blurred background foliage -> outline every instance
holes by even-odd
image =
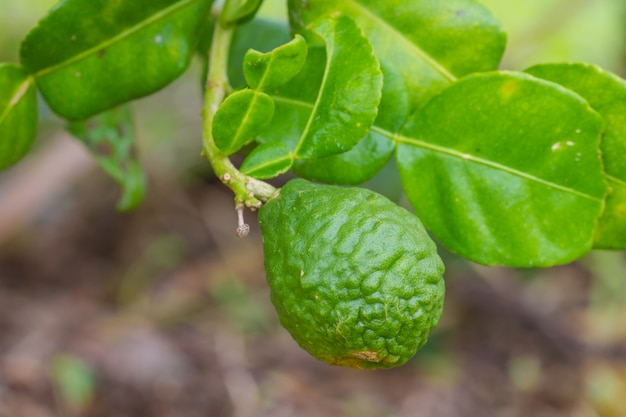
[[[161,92],[133,103],[141,159],[150,179],[147,202],[135,213],[120,215],[114,211],[118,190],[90,159],[83,147],[64,132],[65,124],[42,105],[40,129],[34,152],[15,168],[0,174],[0,417],[79,416],[333,416],[524,417],[529,416],[622,417],[626,415],[626,262],[623,252],[595,252],[575,264],[542,270],[520,270],[480,267],[442,251],[446,266],[447,298],[445,316],[426,347],[407,366],[383,372],[362,372],[320,364],[298,348],[277,322],[264,280],[260,235],[251,214],[247,214],[253,229],[249,239],[236,239],[232,195],[213,178],[207,163],[200,158],[201,63],[195,61],[187,73]],[[502,68],[518,71],[538,62],[587,61],[626,77],[626,3],[622,0],[482,0],[502,22],[510,37]],[[0,61],[17,61],[19,41],[56,1],[52,0],[0,0]],[[385,170],[367,185],[403,203],[395,168]],[[278,20],[285,19],[284,1],[266,0],[261,15]]]

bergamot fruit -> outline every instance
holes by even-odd
[[[426,342],[430,332],[438,323],[442,310],[444,293],[443,264],[436,252],[436,248],[418,218],[381,195],[366,189],[318,185],[296,178],[285,185],[278,194],[261,208],[259,217],[265,254],[265,267],[272,300],[282,325],[302,347],[315,357],[330,364],[362,368],[387,368],[403,364]]]

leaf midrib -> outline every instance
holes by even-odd
[[[322,33],[317,32],[324,40],[326,44],[326,61],[323,76],[316,100],[312,107],[312,112],[296,147],[292,154],[297,157],[302,146],[305,142],[313,123],[314,115],[321,103],[324,90],[328,81],[328,75],[333,62],[337,32],[337,22],[333,20],[334,28],[332,37],[325,37]]]
[[[237,148],[241,142],[241,146],[244,146],[246,141],[240,139],[242,136],[242,132],[249,124],[249,120],[251,119],[259,94],[264,94],[253,90],[246,90],[249,91],[253,91],[253,96],[251,101],[246,111],[242,120],[236,130],[231,141],[231,145],[227,151],[228,152],[232,151],[233,148]],[[235,150],[232,152],[237,152],[240,148]]]
[[[361,4],[354,0],[344,0],[358,11],[377,23],[378,24],[393,33],[402,40],[402,42],[406,44],[421,58],[450,82],[455,82],[458,78],[449,71],[435,59],[418,45],[413,42],[409,39],[401,32],[387,21],[383,19]]]
[[[23,97],[28,91],[30,87],[32,82],[32,78],[27,78],[15,89],[9,101],[7,106],[4,111],[0,115],[0,126],[8,116],[13,109],[18,105]]]
[[[250,169],[246,170],[242,170],[242,174],[243,173],[250,176],[254,176],[254,174],[267,168],[281,163],[284,161],[290,161],[291,159],[290,155],[286,155],[284,156],[278,157],[264,162],[264,163],[258,165],[251,170]]]
[[[131,27],[126,29],[113,37],[59,63],[43,69],[34,74],[35,77],[41,77],[50,73],[58,70],[85,59],[92,55],[97,53],[103,49],[107,48],[127,38],[139,31],[157,22],[171,14],[198,0],[181,0],[181,1],[154,14],[148,18]]]
[[[575,195],[582,198],[597,202],[602,202],[604,198],[598,198],[580,191],[555,183],[546,180],[522,171],[486,159],[480,158],[470,154],[465,154],[452,149],[433,144],[416,139],[403,136],[399,134],[393,134],[385,130],[373,127],[372,130],[384,135],[391,135],[390,137],[396,144],[403,143],[451,156],[467,161],[487,166],[534,182],[545,186]]]

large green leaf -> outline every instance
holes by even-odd
[[[568,262],[580,257],[592,247],[594,229],[603,209],[607,191],[600,157],[599,142],[603,121],[580,96],[556,84],[519,73],[487,73],[468,77],[456,83],[437,96],[421,111],[415,114],[395,139],[398,143],[397,157],[405,192],[419,216],[438,239],[451,250],[467,258],[486,264],[502,264],[521,267],[546,266]]]
[[[371,46],[353,21],[347,17],[332,18],[317,20],[311,29],[323,40],[326,52],[320,84],[312,84],[315,94],[312,110],[302,133],[294,149],[294,156],[299,159],[314,159],[344,152],[350,149],[363,138],[376,118],[378,106],[381,98],[382,82],[382,74],[378,61],[374,56]]]
[[[29,150],[36,134],[38,118],[36,95],[36,90],[32,79],[20,66],[13,64],[0,64],[0,169],[4,169],[14,164],[22,158]]]
[[[391,0],[387,1],[373,0],[289,0],[291,25],[298,31],[308,31],[307,26],[320,16],[339,12],[354,19],[370,40],[378,57],[387,61],[400,69],[411,94],[411,110],[420,107],[433,96],[459,77],[475,72],[496,69],[503,53],[506,38],[499,23],[488,10],[474,0]]]
[[[186,69],[195,50],[199,30],[209,12],[212,0],[154,0],[146,2],[133,0],[63,0],[32,30],[23,42],[20,53],[23,66],[37,78],[39,88],[52,109],[64,117],[72,120],[83,119],[127,101],[153,93],[177,78]]]
[[[136,155],[135,148],[135,137],[134,126],[130,110],[126,107],[120,107],[98,115],[86,121],[74,122],[68,126],[69,131],[85,144],[90,153],[94,156],[100,167],[112,177],[122,187],[122,193],[116,208],[120,211],[129,211],[137,208],[144,198],[146,186],[146,180]]]
[[[589,103],[605,120],[605,132],[601,143],[601,147],[607,180],[613,192],[607,198],[605,212],[598,225],[594,247],[598,248],[619,249],[626,249],[626,81],[594,65],[579,63],[556,63],[533,66],[525,71],[530,74],[559,84],[576,92],[586,99]]]

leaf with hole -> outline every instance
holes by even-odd
[[[0,64],[0,171],[18,162],[29,150],[36,135],[38,119],[38,115],[35,86],[31,77],[18,65],[6,63],[8,64]]]
[[[530,74],[559,84],[579,94],[587,100],[593,109],[597,111],[605,120],[605,129],[601,144],[601,148],[606,175],[606,179],[612,191],[607,198],[605,211],[599,222],[595,237],[594,247],[606,249],[626,249],[626,92],[626,81],[594,65],[579,63],[554,63],[534,66],[526,70]]]
[[[95,158],[100,167],[112,177],[121,186],[122,194],[116,207],[118,211],[131,211],[138,207],[143,200],[146,189],[146,180],[136,155],[134,126],[130,110],[126,107],[120,107],[101,114],[86,121],[70,123],[68,130],[83,143]]]
[[[162,88],[182,74],[188,66],[196,48],[199,31],[210,9],[212,0],[155,0],[148,2],[129,0],[110,1],[106,0],[63,0],[30,32],[21,45],[20,57],[25,69],[36,77],[38,86],[51,108],[63,117],[73,120],[84,119],[120,104],[152,93]]]
[[[603,210],[607,189],[600,157],[599,142],[603,121],[580,96],[556,84],[521,73],[485,73],[460,80],[437,96],[422,110],[413,115],[398,136],[397,158],[405,191],[412,205],[427,227],[450,250],[479,263],[527,267],[567,263],[584,255],[592,246],[595,226]]]

